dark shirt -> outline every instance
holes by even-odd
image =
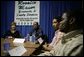
[[[35,35],[36,39],[40,38],[41,36],[42,38],[43,32],[41,29],[41,28],[36,29],[38,30],[33,29],[29,34],[31,35],[29,36]]]
[[[15,38],[21,38],[19,31],[16,30],[13,34],[9,29],[3,36],[3,38],[6,38],[7,36],[11,36]]]

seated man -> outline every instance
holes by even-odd
[[[83,13],[81,11],[77,10],[78,11],[74,10],[76,11],[65,11],[62,16],[62,21],[60,23],[59,29],[64,32],[65,32],[65,34],[62,38],[57,44],[50,52],[46,52],[39,55],[37,56],[83,56],[83,21],[82,16],[83,18]]]
[[[11,26],[10,30],[9,30],[4,34],[2,38],[7,38],[5,37],[10,38],[21,38],[21,36],[18,30],[16,30],[16,24],[17,23],[13,22],[12,21]]]
[[[49,44],[47,44],[43,45],[43,48],[48,51],[52,50],[52,49],[59,41],[63,35],[64,33],[59,30],[59,24],[61,20],[61,18],[59,17],[55,18],[54,18],[52,22],[53,27],[55,30],[55,34],[53,39],[51,43]]]
[[[36,39],[35,38],[36,42],[37,43],[39,42],[36,40],[43,36],[43,32],[38,24],[38,22],[33,22],[33,29],[29,34],[30,36],[34,35]]]

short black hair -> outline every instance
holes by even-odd
[[[78,27],[83,28],[83,18],[82,20],[83,16],[83,12],[82,9],[74,9],[72,10],[68,10],[63,12],[66,13],[68,18],[70,18],[74,17],[75,19],[75,23]]]
[[[37,24],[35,25],[39,25],[38,22],[33,22]]]
[[[61,21],[61,16],[57,16],[52,19],[54,19],[58,20],[56,21],[59,22]]]
[[[14,25],[16,26],[16,24],[17,23],[13,22],[12,21],[11,26]]]
[[[38,25],[39,25],[37,21],[36,23]]]

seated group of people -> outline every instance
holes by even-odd
[[[5,34],[1,37],[6,39],[9,38],[22,38],[21,34],[20,33],[16,28],[16,23],[14,22],[12,22],[9,30],[5,32]],[[38,26],[38,22],[34,22],[33,25],[33,27],[32,32],[31,30],[29,34],[30,36],[35,35],[36,40],[41,37],[43,37],[43,32],[39,25]]]
[[[63,11],[62,18],[58,17],[53,18],[52,25],[55,30],[55,33],[51,43],[46,43],[48,42],[44,40],[46,39],[43,39],[45,42],[42,46],[42,47],[44,50],[44,52],[40,54],[36,55],[39,56],[83,56],[83,31],[82,27],[83,29],[82,18],[82,12],[76,11],[65,11],[64,13]],[[33,33],[36,37],[36,40],[40,38],[41,37],[42,39],[43,34],[43,32],[38,23],[39,22],[34,22],[33,25],[33,29],[29,34],[29,35],[33,35]],[[17,38],[21,37],[19,32],[14,28],[16,28],[16,24],[13,22],[11,25],[11,29],[4,35],[4,39],[6,36],[18,37]]]

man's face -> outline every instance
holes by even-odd
[[[58,28],[58,23],[56,19],[53,19],[52,24],[53,27],[56,31]]]
[[[36,29],[37,29],[38,26],[36,22],[33,23],[33,28]]]
[[[65,31],[64,32],[68,29],[69,25],[67,24],[69,24],[68,20],[67,15],[66,13],[63,13],[62,18],[62,22],[61,20],[59,28],[61,31]]]

